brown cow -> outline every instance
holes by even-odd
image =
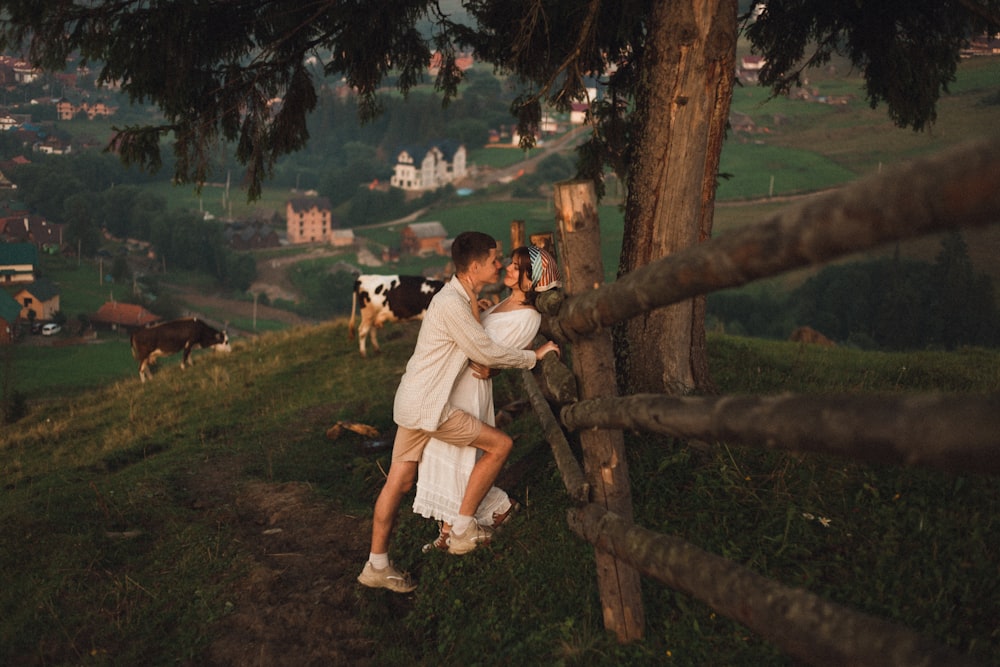
[[[155,364],[157,358],[174,354],[183,351],[181,369],[190,364],[190,354],[193,349],[210,347],[218,351],[231,352],[227,333],[216,329],[195,318],[185,318],[162,323],[135,331],[131,337],[131,347],[134,358],[139,362],[139,373],[142,381],[152,377],[151,365]]]
[[[831,340],[821,333],[808,326],[802,326],[795,329],[788,340],[792,341],[829,347],[835,347],[836,343]]]

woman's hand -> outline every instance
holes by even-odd
[[[470,360],[469,364],[475,378],[483,380],[489,379],[499,373],[500,370],[492,369],[477,362]]]
[[[541,360],[544,356],[550,352],[555,352],[557,356],[561,358],[561,353],[557,344],[552,341],[545,341],[547,342],[535,349],[536,360]]]

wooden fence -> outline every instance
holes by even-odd
[[[646,311],[891,242],[944,231],[1000,223],[1000,138],[971,144],[856,183],[789,208],[760,223],[663,258],[604,285],[595,195],[589,182],[558,183],[555,194],[559,253],[566,284],[562,294],[550,294],[538,303],[552,337],[571,346],[572,375],[550,354],[537,377],[525,372],[525,384],[573,505],[567,516],[571,529],[594,545],[605,626],[625,642],[642,636],[644,621],[638,579],[644,575],[691,595],[770,641],[788,655],[810,664],[891,665],[974,665],[968,657],[897,625],[822,599],[803,589],[787,587],[675,537],[652,532],[633,524],[622,428],[738,445],[824,453],[871,462],[924,466],[955,472],[1000,473],[1000,395],[975,397],[934,394],[881,397],[851,395],[758,397],[641,395],[616,397],[610,326]],[[565,433],[575,431],[583,448],[583,468],[572,453]]]

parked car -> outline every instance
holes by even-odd
[[[61,330],[61,325],[54,323],[46,323],[42,328],[42,335],[47,336],[55,335],[57,333]]]

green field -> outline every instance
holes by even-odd
[[[494,545],[461,558],[420,552],[437,527],[408,511],[405,499],[391,550],[395,563],[417,575],[421,587],[409,597],[359,589],[353,580],[367,552],[372,505],[390,462],[355,433],[334,441],[325,434],[337,421],[356,421],[391,433],[392,395],[414,345],[416,326],[389,325],[381,354],[362,361],[340,321],[270,332],[237,342],[230,356],[197,351],[195,366],[181,372],[177,356],[164,360],[152,382],[140,384],[125,338],[112,332],[93,344],[65,345],[68,336],[0,348],[4,412],[0,436],[0,524],[0,665],[246,664],[304,656],[301,664],[442,665],[496,663],[610,667],[620,665],[744,665],[785,667],[791,662],[764,640],[684,594],[644,581],[646,632],[643,640],[620,646],[603,628],[593,550],[565,524],[570,502],[531,411],[506,428],[516,439],[508,489],[525,508]],[[702,443],[624,432],[636,522],[644,527],[678,537],[780,582],[907,627],[982,664],[1000,664],[1000,638],[994,612],[999,595],[1000,489],[992,475],[881,465],[718,442]],[[715,223],[716,236],[761,219],[785,205],[767,197],[825,189],[894,163],[994,131],[1000,105],[1000,57],[965,61],[931,133],[893,129],[883,109],[871,111],[860,96],[845,107],[766,98],[760,89],[739,88],[732,104],[771,131],[727,141]],[[977,349],[884,354],[710,334],[707,343],[711,376],[724,394],[949,392],[996,395],[1000,390],[1000,352]],[[478,228],[506,241],[511,220],[525,220],[527,234],[554,230],[552,201],[511,199],[499,188],[433,208],[418,221],[439,220],[449,232]],[[124,298],[132,286],[106,284],[95,263],[58,261],[42,266],[59,285],[66,316],[93,311],[108,298]],[[610,202],[600,207],[605,273],[613,278],[621,244],[622,212]],[[1000,232],[970,235],[969,252],[978,271],[1000,264]],[[831,95],[857,91],[856,79],[824,71],[810,84]],[[498,407],[525,397],[517,374],[504,373],[496,381]],[[398,245],[399,224],[355,230],[373,245]],[[172,206],[199,207],[189,187],[156,186]],[[394,264],[392,271],[413,272],[448,260],[436,257]],[[204,210],[222,214],[221,190],[211,185],[201,199]],[[270,189],[256,206],[282,207],[289,193]],[[933,255],[938,243],[929,238],[900,251]],[[199,276],[170,274],[171,281],[210,289]],[[212,652],[217,640],[229,638],[235,647],[223,657]],[[310,260],[320,268],[355,256]]]
[[[288,657],[327,656],[323,664],[484,664],[483,646],[498,647],[506,664],[583,665],[789,665],[771,645],[689,597],[647,580],[643,588],[645,639],[622,646],[603,630],[593,550],[565,525],[570,502],[531,412],[506,428],[517,439],[506,488],[526,507],[493,546],[460,558],[420,552],[437,527],[402,507],[392,550],[393,561],[416,575],[421,587],[411,597],[359,589],[354,579],[365,556],[371,507],[389,461],[386,452],[368,451],[361,436],[325,437],[330,424],[349,419],[389,432],[393,390],[413,347],[416,327],[390,327],[380,355],[361,361],[341,322],[269,334],[239,343],[229,356],[201,352],[191,370],[168,364],[148,383],[139,384],[122,343],[50,349],[51,358],[30,357],[38,379],[24,417],[0,431],[0,523],[0,664],[220,664],[238,664],[248,642],[258,642]],[[1000,543],[1000,493],[993,477],[876,465],[713,443],[693,447],[680,440],[625,433],[635,518],[645,528],[679,537],[778,581],[904,626],[987,665],[1000,659],[992,608],[1000,592],[995,572]],[[1000,391],[1000,354],[981,350],[887,354],[712,335],[708,341],[711,371],[722,393],[947,391],[981,393]],[[498,406],[524,396],[517,374],[501,374],[496,385]],[[64,381],[109,370],[101,385]]]
[[[106,338],[90,344],[55,345],[21,345],[0,347],[0,366],[10,387],[30,399],[42,399],[105,387],[114,382],[137,375],[137,365],[132,356],[127,335],[118,336],[112,334]]]

